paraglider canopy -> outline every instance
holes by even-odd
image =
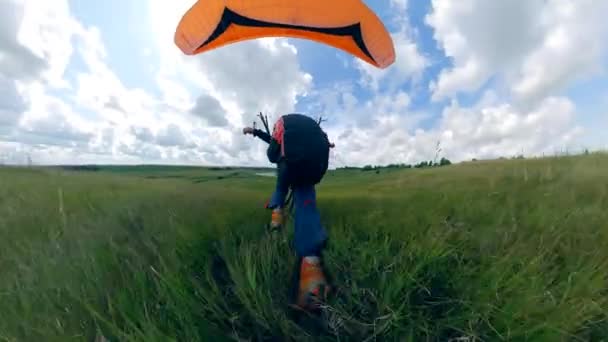
[[[361,0],[198,0],[183,16],[179,23],[174,37],[175,43],[183,53],[190,55],[201,53],[240,41],[266,37],[291,37],[311,40],[338,48],[375,66],[383,69],[391,65],[395,60],[394,44],[383,23]]]

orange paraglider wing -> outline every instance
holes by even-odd
[[[396,60],[393,42],[383,23],[361,0],[198,0],[184,15],[179,24],[175,33],[175,43],[183,53],[190,55],[201,53],[240,41],[265,37],[291,37],[311,40],[343,50],[379,68],[386,68]]]

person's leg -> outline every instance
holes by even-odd
[[[328,287],[327,281],[322,268],[321,259],[322,251],[326,244],[328,237],[326,232],[321,223],[320,214],[316,204],[316,194],[314,186],[298,186],[294,188],[295,214],[295,231],[294,244],[298,258],[301,262],[299,272],[299,287],[297,304],[304,309],[311,310],[316,310],[315,299],[323,301],[327,295]]]
[[[283,209],[289,189],[289,181],[287,171],[287,166],[279,164],[281,165],[278,165],[276,186],[273,194],[267,206],[268,209],[272,209],[271,228],[276,229],[281,228],[283,221]]]
[[[328,237],[326,232],[321,222],[320,213],[316,204],[316,192],[314,186],[298,186],[294,187],[295,223],[295,227],[294,246],[299,257],[319,256]]]

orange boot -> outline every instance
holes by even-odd
[[[309,311],[314,311],[319,309],[321,303],[325,301],[329,292],[329,287],[321,266],[319,257],[315,257],[309,256],[302,259],[300,270],[299,290],[298,293],[297,305],[302,309]]]
[[[271,218],[270,229],[273,230],[280,230],[283,226],[284,222],[283,211],[281,208],[275,208],[277,209],[273,209]]]

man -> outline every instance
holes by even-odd
[[[272,136],[261,130],[248,127],[243,129],[243,134],[250,134],[268,143],[267,156],[270,162],[277,164],[277,180],[274,192],[266,208],[272,209],[271,228],[276,229],[281,229],[283,224],[284,208],[286,197],[291,186],[294,195],[295,215],[295,231],[294,244],[298,258],[299,268],[299,282],[297,298],[297,305],[306,310],[315,310],[319,301],[323,301],[327,295],[328,289],[327,281],[321,265],[321,254],[327,240],[327,234],[321,223],[320,214],[316,205],[315,185],[320,182],[328,167],[329,148],[334,147],[327,139],[327,135],[322,131],[318,123],[311,118],[301,114],[288,114],[280,117],[274,125]]]

